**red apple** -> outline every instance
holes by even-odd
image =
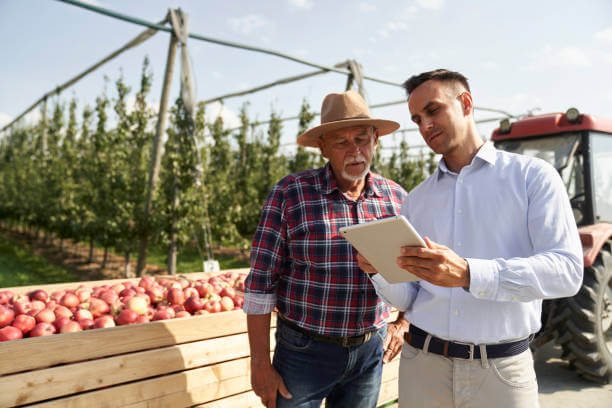
[[[13,309],[9,307],[6,306],[0,305],[0,328],[10,325],[12,321],[13,321],[15,317],[15,313]]]
[[[48,323],[52,323],[56,318],[54,311],[48,308],[46,308],[36,313],[35,318],[38,323],[44,322]]]
[[[244,303],[244,297],[240,296],[235,296],[233,299],[235,306],[239,308],[243,308],[242,307]]]
[[[195,285],[195,289],[197,290],[200,297],[203,298],[204,298],[211,292],[212,288],[208,283],[204,283],[206,284],[199,284]]]
[[[13,309],[16,315],[23,314],[27,314],[27,313],[32,307],[31,303],[29,300],[21,299],[22,300],[14,301],[13,304]]]
[[[23,336],[22,332],[18,328],[11,326],[7,326],[0,329],[0,342],[5,341],[15,340],[23,338]]]
[[[92,293],[92,289],[84,287],[80,287],[75,290],[75,294],[79,299],[80,303],[88,302],[91,297]]]
[[[41,289],[38,289],[33,291],[28,294],[31,301],[32,300],[38,300],[44,302],[45,302],[49,299],[49,295],[46,291]]]
[[[77,321],[83,330],[88,330],[94,328],[94,320],[93,320],[89,318],[84,318],[82,319],[78,319]]]
[[[100,328],[115,327],[116,325],[114,320],[112,316],[108,315],[104,315],[99,317],[94,320],[94,328]]]
[[[23,335],[27,335],[36,325],[36,319],[30,315],[24,314],[16,316],[12,324],[12,326],[17,328],[21,331]]]
[[[78,321],[70,320],[62,325],[59,331],[61,333],[78,332],[83,330],[80,325]]]
[[[63,295],[60,301],[60,304],[68,308],[72,308],[78,306],[80,302],[79,297],[73,293],[67,293]]]
[[[110,290],[114,291],[117,295],[118,294],[126,287],[123,284],[119,283],[114,283],[110,288]]]
[[[132,289],[135,290],[137,294],[144,294],[146,293],[146,289],[142,287],[137,286]]]
[[[157,303],[163,300],[164,296],[164,288],[160,286],[154,286],[146,290],[146,294],[149,296],[151,303]]]
[[[195,295],[199,297],[199,293],[197,289],[193,287],[188,287],[183,290],[185,300],[191,296]]]
[[[64,290],[59,290],[51,293],[50,297],[54,300],[59,303],[61,299],[64,295],[67,292]]]
[[[189,312],[185,311],[181,311],[176,313],[175,318],[191,317],[190,316],[192,315]]]
[[[119,297],[118,294],[114,291],[109,289],[104,291],[100,294],[99,298],[104,301],[108,304],[110,305],[114,303]]]
[[[116,323],[119,325],[125,325],[135,323],[136,319],[138,318],[138,314],[136,311],[129,309],[124,309],[119,313],[115,319]]]
[[[221,311],[221,305],[219,301],[213,300],[209,300],[205,305],[205,310],[209,312],[210,313],[216,313]]]
[[[48,322],[39,322],[30,333],[29,337],[35,337],[46,336],[51,335],[56,333],[56,330],[54,325]]]
[[[226,296],[232,298],[236,295],[236,294],[235,290],[231,287],[225,287],[220,291],[219,295],[223,297]]]
[[[146,323],[150,321],[150,320],[149,316],[145,314],[146,315],[139,315],[136,320],[135,323]]]
[[[175,314],[173,314],[169,311],[173,309],[168,309],[166,310],[157,310],[153,316],[152,321],[163,320],[171,319],[174,318]]]
[[[64,317],[57,317],[53,323],[53,324],[58,332],[60,332],[61,328],[68,322],[71,321],[70,318]]]
[[[92,312],[86,309],[78,309],[75,314],[73,318],[77,321],[84,319],[89,319],[93,321],[93,317]]]
[[[55,313],[56,318],[63,317],[65,317],[69,319],[72,318],[73,314],[71,310],[66,307],[61,305],[57,305],[54,310],[54,315]]]
[[[144,290],[149,289],[155,285],[155,281],[152,277],[148,276],[142,276],[138,284],[138,286],[143,288],[146,289]]]
[[[93,296],[90,300],[89,305],[89,310],[92,314],[93,317],[96,318],[110,312],[110,306],[104,301],[98,298],[94,297]]]
[[[229,311],[234,309],[234,304],[233,299],[227,296],[223,296],[221,299],[221,305],[223,310],[225,311]]]
[[[176,288],[172,288],[168,290],[168,293],[167,298],[169,303],[173,305],[181,305],[184,303],[185,299],[184,294],[182,289]]]
[[[192,295],[185,301],[184,305],[183,305],[186,311],[192,314],[194,314],[198,311],[203,309],[204,308],[204,304],[200,299],[198,295]]]
[[[0,291],[0,305],[2,305],[9,304],[12,300],[14,296],[14,293],[8,290],[2,290],[4,291]]]
[[[119,294],[120,299],[121,298],[125,298],[132,297],[135,295],[136,295],[136,291],[130,288],[125,288],[127,289],[123,289]]]

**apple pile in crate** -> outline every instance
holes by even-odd
[[[184,277],[174,278],[163,277],[155,279],[149,276],[142,277],[137,283],[128,281],[91,287],[82,285],[73,290],[58,290],[49,294],[43,289],[34,290],[25,295],[17,295],[8,290],[0,291],[0,341],[14,340],[26,337],[34,337],[85,330],[102,328],[213,313],[240,309],[244,303],[243,292],[246,273],[232,271],[206,279],[190,280]]]

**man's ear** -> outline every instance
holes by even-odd
[[[327,159],[329,159],[328,155],[326,154],[325,143],[323,139],[323,135],[322,135],[317,139],[317,143],[323,157]]]
[[[473,99],[471,93],[467,91],[465,91],[460,95],[460,99],[462,106],[463,112],[465,116],[469,115],[474,112],[473,111],[474,106],[473,103]]]

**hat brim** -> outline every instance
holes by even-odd
[[[359,126],[374,126],[378,131],[378,135],[381,136],[386,135],[393,132],[399,128],[400,124],[394,121],[380,119],[364,118],[358,119],[350,119],[322,124],[306,131],[297,138],[297,143],[302,146],[311,147],[318,147],[318,139],[323,135],[328,132],[344,128]]]

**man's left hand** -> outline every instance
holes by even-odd
[[[384,353],[383,358],[383,363],[386,363],[392,360],[401,350],[404,340],[404,333],[408,331],[409,327],[409,322],[404,319],[400,316],[395,322],[388,324],[386,336],[383,345],[383,349]]]
[[[397,264],[402,268],[437,286],[448,287],[469,287],[470,281],[469,270],[469,266],[466,260],[447,247],[436,243],[425,237],[427,248],[410,246],[402,247],[402,256],[397,258]]]

